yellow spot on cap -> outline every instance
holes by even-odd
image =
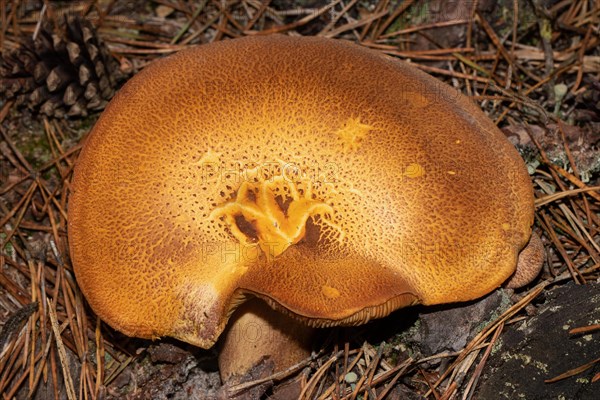
[[[405,176],[409,178],[417,178],[422,176],[426,173],[424,169],[420,164],[416,163],[410,163],[406,168],[403,174]]]
[[[508,223],[503,223],[502,225],[502,229],[506,231],[508,231],[510,228],[510,224]]]
[[[456,171],[450,170],[446,172],[451,175],[456,175]]]
[[[340,295],[340,291],[335,288],[325,285],[322,286],[322,291],[324,295],[328,298],[333,299],[338,298]]]
[[[181,214],[177,216],[174,218],[175,222],[182,224],[189,222],[191,219],[191,217],[187,214]]]
[[[222,155],[222,153],[216,152],[211,149],[208,149],[202,156],[198,162],[197,160],[197,164],[207,164],[212,163],[216,164],[220,162],[220,159]]]
[[[461,144],[461,140],[459,139],[458,138],[455,142],[455,144]]]
[[[343,143],[344,149],[349,150],[357,150],[360,146],[361,142],[368,132],[376,128],[369,125],[361,123],[359,118],[351,118],[346,121],[343,127],[336,132],[337,136],[341,139]]]
[[[417,108],[421,108],[426,107],[430,103],[428,99],[424,96],[421,94],[417,92],[412,92],[408,94],[408,99],[411,105]]]

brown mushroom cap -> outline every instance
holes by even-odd
[[[474,299],[492,291],[513,273],[519,252],[529,239],[533,217],[533,195],[526,169],[515,149],[477,107],[453,89],[405,63],[349,43],[327,39],[271,36],[236,39],[189,49],[153,63],[128,82],[108,106],[88,138],[77,165],[69,207],[69,235],[72,259],[78,281],[92,308],[101,318],[125,334],[143,337],[172,336],[206,348],[216,341],[232,312],[248,292],[316,326],[362,323],[413,303],[433,304]]]

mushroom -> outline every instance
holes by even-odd
[[[454,89],[403,62],[347,42],[315,37],[266,36],[230,40],[188,49],[152,63],[124,86],[106,108],[87,139],[76,165],[69,207],[69,241],[76,278],[92,309],[108,324],[127,335],[153,339],[168,336],[205,348],[211,348],[228,325],[220,357],[221,374],[226,382],[246,374],[258,361],[270,361],[271,371],[280,371],[308,353],[312,328],[363,324],[405,306],[467,301],[488,294],[514,274],[519,254],[529,254],[518,261],[531,272],[517,277],[513,285],[532,279],[540,268],[540,239],[532,239],[533,192],[525,165],[501,131],[473,104]]]

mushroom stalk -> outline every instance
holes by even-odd
[[[255,298],[241,305],[235,312],[229,322],[228,327],[222,338],[219,360],[220,375],[224,384],[232,385],[240,383],[242,379],[259,379],[283,370],[295,364],[308,357],[311,351],[311,341],[316,330],[288,316],[277,312],[260,299]]]

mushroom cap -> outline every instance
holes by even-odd
[[[261,297],[274,307],[316,326],[360,324],[412,303],[434,304],[475,299],[495,289],[513,273],[518,254],[530,237],[533,218],[533,193],[524,163],[502,133],[474,104],[451,88],[406,63],[350,43],[315,37],[246,37],[195,47],[152,63],[123,87],[106,109],[88,137],[76,166],[69,207],[69,237],[72,260],[79,285],[95,312],[110,325],[128,335],[151,338],[170,336],[207,348],[213,345],[236,306],[249,294]]]

